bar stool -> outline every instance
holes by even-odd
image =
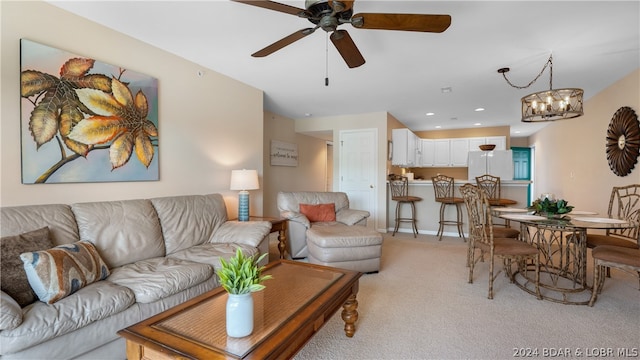
[[[456,197],[454,195],[454,178],[444,175],[440,175],[432,177],[435,199],[435,201],[441,203],[440,210],[439,228],[437,234],[441,240],[443,233],[444,226],[449,225],[455,225],[457,228],[459,236],[466,242],[466,238],[462,229],[462,223],[463,225],[461,206],[464,202],[464,198]],[[447,205],[454,205],[456,209],[456,220],[446,220],[444,217],[445,209]]]
[[[484,175],[476,177],[476,182],[479,188],[481,188],[486,194],[489,200],[489,204],[492,206],[503,207],[511,205],[515,205],[517,201],[509,199],[505,199],[501,197],[501,184],[500,177],[488,174],[484,174]],[[508,228],[510,227],[510,221],[506,219],[503,225]]]
[[[395,236],[401,222],[407,222],[411,223],[414,236],[414,238],[417,237],[418,231],[416,223],[415,208],[415,202],[423,199],[421,197],[411,196],[408,195],[408,179],[404,177],[394,179],[390,180],[391,198],[392,200],[397,202],[396,206],[395,227],[392,236]],[[403,204],[410,204],[411,217],[401,217],[401,208]]]

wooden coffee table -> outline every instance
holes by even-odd
[[[352,337],[355,332],[355,323],[358,318],[356,297],[361,273],[352,271],[286,260],[278,260],[267,265],[265,272],[274,278],[265,282],[266,289],[254,294],[254,329],[251,335],[241,338],[231,338],[226,335],[225,317],[227,293],[220,287],[118,332],[127,342],[127,359],[271,359],[292,358],[339,308],[343,308],[341,316],[345,323],[345,336]]]

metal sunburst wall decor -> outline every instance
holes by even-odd
[[[609,165],[612,171],[618,176],[623,177],[631,173],[637,162],[640,155],[640,123],[637,115],[633,109],[629,107],[621,107],[616,111],[611,120],[607,131],[606,142],[606,154]]]

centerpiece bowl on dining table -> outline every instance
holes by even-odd
[[[542,199],[538,199],[533,202],[528,208],[529,210],[533,210],[536,215],[545,216],[550,219],[560,219],[564,217],[568,214],[573,210],[574,206],[570,206],[566,200],[561,199],[557,200],[546,197]]]

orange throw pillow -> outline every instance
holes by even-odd
[[[326,204],[319,204],[315,205],[309,204],[300,204],[300,212],[308,218],[310,222],[327,222],[336,221],[335,207],[335,203],[330,203]]]

